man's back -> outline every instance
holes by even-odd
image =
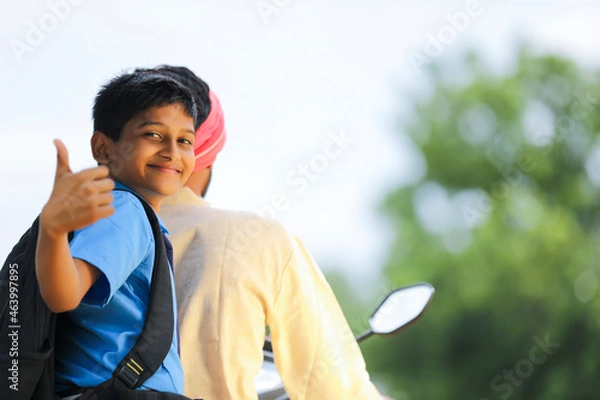
[[[182,362],[187,396],[225,399],[256,398],[254,380],[262,363],[262,346],[265,334],[265,325],[269,325],[278,367],[291,398],[312,399],[337,398],[380,399],[378,392],[369,380],[362,356],[334,295],[322,274],[300,241],[289,234],[281,224],[252,214],[213,209],[186,188],[165,201],[161,209],[161,217],[170,232],[175,251],[175,267],[180,326]]]

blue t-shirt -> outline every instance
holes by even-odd
[[[97,386],[111,377],[117,365],[133,346],[143,327],[147,310],[155,249],[153,233],[144,208],[133,194],[122,191],[113,191],[115,214],[75,232],[70,247],[72,256],[86,261],[98,268],[102,274],[86,294],[77,308],[60,316],[57,326],[55,371],[57,392],[72,388]],[[175,332],[169,353],[157,371],[140,388],[183,394],[183,373],[178,352],[177,336]],[[173,286],[174,316],[177,316],[175,294]],[[125,187],[117,182],[116,187]],[[161,228],[166,231],[159,218]]]

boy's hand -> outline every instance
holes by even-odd
[[[44,207],[41,214],[41,221],[47,233],[55,237],[84,227],[93,223],[99,219],[107,217],[115,213],[112,204],[113,198],[111,191],[114,187],[114,181],[109,178],[109,169],[105,166],[100,166],[83,170],[77,173],[72,173],[68,159],[68,152],[65,146],[60,140],[56,139],[54,143],[57,149],[57,164],[54,185],[50,198]]]

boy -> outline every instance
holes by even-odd
[[[186,182],[194,167],[193,147],[198,118],[197,107],[189,90],[170,78],[150,73],[135,72],[116,77],[103,87],[97,95],[93,111],[94,131],[91,141],[92,154],[99,166],[75,174],[70,171],[66,149],[60,141],[55,141],[58,157],[54,189],[40,216],[40,227],[36,258],[36,271],[42,297],[52,311],[60,313],[57,329],[55,364],[56,392],[62,396],[77,394],[79,388],[96,386],[109,379],[120,360],[129,352],[142,329],[147,309],[154,258],[154,237],[146,214],[138,199],[131,193],[111,189],[127,187],[138,193],[158,212],[162,199],[174,193]],[[160,368],[140,388],[183,394],[183,378],[178,351],[178,338],[174,333],[170,350]],[[74,231],[73,240],[68,242],[69,231]]]

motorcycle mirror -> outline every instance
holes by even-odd
[[[433,286],[428,283],[423,282],[396,289],[389,294],[380,304],[369,319],[370,330],[360,335],[356,339],[360,341],[365,339],[373,334],[384,335],[389,335],[396,334],[416,321],[423,315],[429,304],[435,292]]]

